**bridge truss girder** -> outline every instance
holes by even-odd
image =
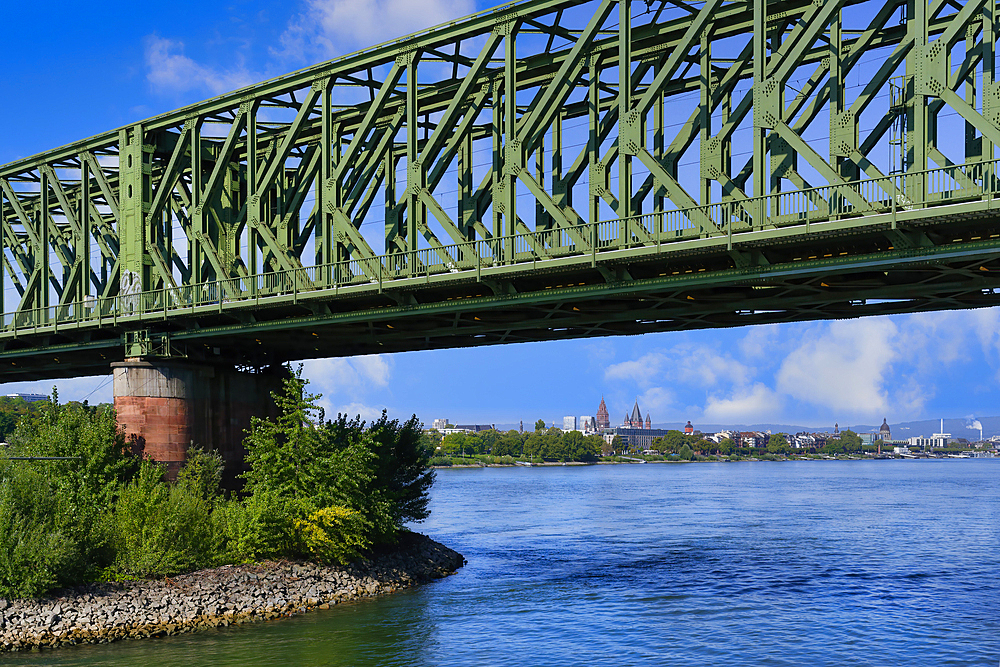
[[[84,373],[121,356],[123,334],[146,329],[188,346],[188,354],[214,354],[213,337],[228,336],[237,361],[261,364],[293,358],[628,333],[992,304],[990,268],[967,275],[958,263],[940,264],[932,254],[955,243],[934,215],[919,213],[961,192],[967,238],[989,239],[992,219],[974,204],[997,193],[993,156],[1000,141],[1000,85],[995,80],[996,0],[708,0],[704,3],[524,0],[0,167],[0,282],[20,295],[0,324],[0,362],[27,376]],[[911,244],[941,278],[929,283],[854,286],[851,299],[814,287],[806,277],[776,280],[767,266],[786,263],[797,277],[812,249],[820,259],[839,235],[853,238],[823,271],[854,274],[853,258],[889,252],[886,275],[916,275],[900,254]],[[690,264],[698,272],[733,284],[708,306],[648,281]],[[843,303],[898,295],[909,305],[845,308]],[[810,215],[825,210],[825,237],[809,229]],[[701,240],[710,246],[693,264],[685,245]],[[685,211],[681,226],[663,223],[676,209]],[[781,228],[805,219],[794,240]],[[577,291],[559,295],[572,278]],[[351,293],[358,279],[371,288]],[[608,303],[625,305],[611,316]]]

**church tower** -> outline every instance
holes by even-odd
[[[645,429],[651,429],[651,421],[649,413],[647,413],[645,421]]]
[[[610,417],[603,395],[596,415],[595,425],[598,431],[610,428]]]

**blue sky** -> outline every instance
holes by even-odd
[[[1000,414],[1000,311],[992,309],[854,320],[405,354],[306,362],[306,372],[331,412],[343,410],[371,417],[386,407],[394,417],[417,413],[426,423],[439,416],[458,422],[530,423],[539,418],[553,422],[568,414],[593,414],[603,393],[616,422],[637,399],[655,422],[738,423],[770,422],[818,425],[889,421]],[[5,9],[5,39],[0,42],[5,104],[0,105],[0,164],[14,160],[487,7],[469,0],[335,0],[192,2],[184,0],[170,3],[62,2],[56,11],[47,3],[14,3]],[[111,401],[108,377],[58,381],[62,398]],[[49,391],[54,382],[5,384],[0,391]]]

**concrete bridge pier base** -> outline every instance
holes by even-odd
[[[243,441],[252,416],[274,416],[277,412],[270,392],[280,391],[287,372],[283,367],[269,368],[257,373],[239,371],[231,365],[157,359],[128,359],[113,365],[114,402],[119,424],[125,429],[127,437],[137,439],[144,448],[144,454],[167,465],[169,478],[174,479],[191,444],[219,451],[225,463],[223,485],[229,488],[238,487],[238,475],[245,470]]]

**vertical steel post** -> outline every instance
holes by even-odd
[[[419,127],[418,110],[418,60],[415,53],[410,55],[407,67],[406,115],[407,159],[407,222],[405,232],[407,249],[415,253],[418,248],[418,230],[423,228],[425,215],[425,207],[420,197],[420,192],[424,185],[422,166],[419,161],[418,131]]]
[[[754,52],[753,65],[753,83],[755,87],[760,86],[765,79],[767,62],[767,0],[754,0],[753,35]],[[755,120],[753,130],[753,165],[754,187],[753,196],[761,198],[766,194],[767,186],[767,143],[766,128],[757,120],[764,110],[758,108],[756,103],[760,100],[760,95],[755,99],[754,112]],[[763,220],[755,220],[755,228],[763,225]],[[763,203],[763,199],[758,200]]]
[[[600,193],[605,186],[603,179],[604,170],[600,168],[600,93],[599,85],[600,73],[598,66],[598,57],[595,53],[588,56],[588,68],[589,80],[588,101],[589,137],[588,146],[589,168],[588,219],[591,224],[596,224],[600,217]],[[602,182],[594,182],[600,178]]]
[[[842,10],[838,10],[837,14],[832,21],[830,27],[829,58],[830,65],[829,82],[829,103],[831,147],[830,155],[834,170],[843,177],[846,166],[847,160],[844,156],[836,154],[839,149],[835,146],[834,131],[840,115],[844,111],[845,103],[844,95],[845,89],[845,82],[843,74],[842,17]],[[843,208],[840,196],[835,188],[831,188],[830,194],[831,206],[835,211],[839,211]]]
[[[48,313],[50,286],[49,282],[50,266],[50,236],[49,213],[49,186],[47,173],[42,170],[40,188],[40,203],[38,221],[38,237],[40,241],[38,251],[40,255],[39,260],[36,264],[40,273],[38,283],[39,297],[37,301],[37,307],[45,309],[42,320],[47,321]]]
[[[206,278],[203,265],[204,261],[201,245],[203,230],[202,190],[203,184],[202,165],[201,128],[202,118],[195,118],[191,130],[191,205],[192,209],[191,222],[193,232],[190,244],[189,257],[191,276],[192,281],[196,284],[204,282]]]
[[[76,252],[77,260],[80,264],[80,277],[76,301],[83,301],[88,297],[91,269],[90,246],[92,235],[92,223],[90,213],[90,169],[88,161],[80,155],[81,169],[81,184],[79,206],[79,214],[80,228]],[[168,253],[167,261],[172,263],[172,259]],[[0,312],[2,312],[2,305],[0,305]]]
[[[983,107],[984,114],[988,107],[996,108],[997,102],[994,92],[995,80],[995,22],[996,2],[992,0],[984,4],[982,19],[981,52],[983,66],[982,85]],[[988,162],[984,165],[983,186],[986,193],[995,191],[993,161],[995,157],[995,146],[984,134],[981,138],[981,159]]]
[[[504,184],[506,228],[506,244],[505,258],[509,263],[514,261],[514,236],[517,232],[517,172],[521,167],[522,157],[520,144],[517,138],[517,82],[516,33],[512,25],[508,25],[505,40],[504,97]]]
[[[246,214],[247,224],[248,267],[250,275],[254,276],[262,272],[263,267],[258,265],[258,234],[256,226],[261,220],[260,194],[258,190],[258,182],[259,178],[257,156],[258,147],[257,128],[257,118],[258,102],[253,102],[247,115],[247,146],[246,151],[247,173],[247,210]],[[256,278],[254,286],[256,289]]]
[[[502,217],[501,210],[504,206],[503,191],[504,190],[502,144],[503,107],[501,95],[502,86],[499,81],[492,81],[492,150],[493,220],[493,238],[499,243],[499,239],[503,236]],[[501,252],[502,247],[497,245],[494,252]]]
[[[320,266],[316,279],[321,285],[329,286],[331,281],[332,247],[333,236],[332,229],[332,214],[326,194],[328,182],[332,176],[333,161],[332,154],[333,133],[332,128],[332,81],[326,81],[321,94],[321,142],[321,170],[316,182],[316,194],[318,217],[316,221],[316,237],[315,242],[316,264]]]
[[[630,242],[627,219],[633,214],[631,208],[632,175],[631,152],[628,145],[632,138],[632,129],[630,119],[632,104],[631,73],[631,33],[630,0],[619,0],[619,45],[618,72],[619,88],[618,93],[619,113],[618,175],[619,181],[618,204],[618,216],[620,220],[619,238]]]
[[[703,156],[707,154],[707,145],[711,139],[712,134],[711,43],[707,29],[701,35],[700,46],[700,142],[699,149]],[[656,115],[655,154],[658,160],[662,159],[664,139],[663,116],[663,102],[662,95],[657,98]],[[711,193],[712,179],[702,172],[700,182],[701,186],[699,204],[706,206],[711,203]],[[655,207],[656,212],[662,211],[663,198],[657,196]]]
[[[928,115],[925,93],[925,80],[928,75],[921,62],[925,55],[928,34],[927,11],[927,0],[908,0],[908,17],[907,30],[913,46],[907,57],[908,90],[910,97],[907,113],[909,144],[907,170],[914,173],[909,174],[910,185],[909,198],[914,206],[921,207],[926,198],[926,180],[924,172],[927,168]]]

